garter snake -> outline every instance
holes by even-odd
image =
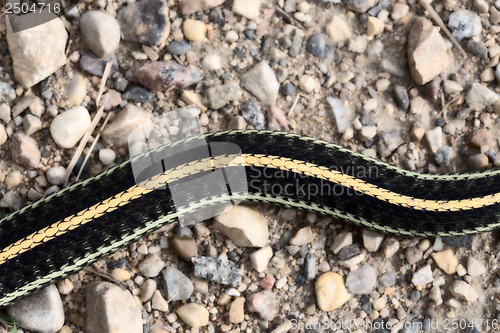
[[[327,142],[291,133],[251,130],[210,133],[199,136],[210,146],[220,142],[238,145],[239,153],[218,153],[202,159],[197,151],[173,155],[169,162],[170,168],[148,173],[137,184],[131,165],[134,160],[150,156],[150,152],[118,165],[92,178],[76,183],[8,215],[0,221],[0,306],[4,306],[78,270],[136,240],[145,234],[174,221],[182,214],[235,199],[273,204],[305,210],[327,215],[382,232],[406,235],[429,236],[452,236],[488,231],[500,226],[500,169],[480,172],[444,175],[419,174],[398,168]],[[235,179],[247,188],[246,193],[235,191],[212,195],[181,205],[174,204],[173,189],[178,182],[191,178],[200,180],[193,193],[211,193],[202,180],[204,176],[223,168],[228,178],[235,169],[243,167],[246,172],[244,179]],[[173,147],[181,148],[190,142],[191,138],[155,150],[156,154]]]

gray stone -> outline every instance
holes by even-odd
[[[33,169],[37,168],[40,162],[41,158],[41,154],[38,148],[35,140],[21,132],[16,132],[12,137],[10,143],[10,148],[13,160],[17,163],[23,166],[28,169]]]
[[[102,77],[108,61],[111,61],[112,63],[110,74],[111,75],[118,71],[119,68],[116,56],[113,55],[109,57],[105,58],[100,58],[95,55],[91,52],[87,51],[84,51],[80,58],[79,65],[81,69],[90,74],[95,76]]]
[[[185,40],[180,40],[182,41],[173,41],[169,43],[166,47],[166,51],[171,54],[174,55],[183,55],[190,51],[191,51],[192,47],[190,43]]]
[[[246,73],[242,75],[241,80],[243,87],[254,95],[263,103],[270,106],[274,105],[277,99],[280,85],[273,70],[265,60],[256,65]]]
[[[346,279],[346,287],[350,294],[370,294],[373,290],[377,282],[377,270],[373,266],[369,265],[365,265],[349,273]]]
[[[96,56],[101,57],[109,56],[115,52],[119,46],[120,40],[120,26],[117,20],[112,16],[104,11],[90,10],[83,14],[80,19],[80,28],[82,40],[86,47],[88,47]]]
[[[141,309],[130,292],[122,289],[115,285],[107,282],[93,282],[86,286],[86,300],[87,310],[85,332],[90,333],[142,333],[143,329]]]
[[[194,273],[196,277],[200,277],[212,282],[219,283],[225,285],[229,285],[233,287],[238,288],[241,282],[241,276],[235,264],[227,259],[222,257],[205,257],[201,256],[196,258],[191,258],[194,265]]]
[[[130,81],[138,83],[153,91],[160,91],[167,90],[174,86],[180,89],[186,88],[199,82],[202,78],[200,70],[193,66],[182,66],[174,61],[160,62],[162,61],[156,61],[152,62],[147,62],[141,65],[134,67],[127,71],[126,78]]]
[[[246,121],[257,129],[265,129],[265,117],[255,99],[249,99],[242,103],[241,108],[241,115]]]
[[[53,284],[47,287],[34,294],[22,299],[7,307],[7,313],[15,320],[17,324],[25,329],[43,333],[50,333],[57,332],[64,324],[64,312],[62,302],[58,290]]]
[[[164,270],[162,274],[163,280],[168,298],[169,301],[188,300],[192,295],[194,290],[194,286],[191,280],[184,274],[174,267],[169,267]]]
[[[410,106],[410,102],[408,94],[405,88],[400,85],[395,85],[394,88],[395,99],[398,106],[402,109],[406,111],[409,107]]]
[[[8,84],[4,82],[0,82],[0,103],[5,103],[3,102],[9,103],[13,101],[16,97],[16,94],[14,89]]]
[[[375,6],[379,1],[380,0],[346,0],[348,8],[360,13],[363,13],[367,11],[371,8]],[[332,1],[335,2],[337,1]]]
[[[334,117],[337,129],[339,133],[344,133],[351,125],[354,118],[354,113],[351,107],[347,106],[343,100],[331,97],[327,97],[327,100],[332,110]]]
[[[23,204],[22,200],[18,193],[12,190],[4,194],[4,195],[0,201],[0,207],[4,208],[8,208],[12,210],[13,211],[17,210],[21,208]]]
[[[159,45],[165,42],[170,33],[169,9],[165,0],[144,0],[142,1],[134,2],[123,8],[118,13],[117,18],[120,24],[123,39],[151,46]]]
[[[333,53],[333,48],[331,45],[327,45],[324,34],[313,34],[307,39],[306,46],[306,51],[319,58],[325,58],[330,57]]]
[[[448,26],[451,31],[453,36],[459,40],[472,37],[477,36],[481,33],[482,27],[481,18],[475,13],[464,9],[460,9],[450,14],[448,22]]]
[[[233,81],[229,81],[222,85],[217,86],[207,89],[207,97],[209,104],[210,108],[217,110],[227,105],[232,101],[237,101],[241,98],[242,94],[242,90],[237,83]]]
[[[471,109],[476,111],[480,111],[489,106],[493,104],[498,100],[498,96],[495,92],[484,86],[476,82],[472,84],[472,85],[469,91],[466,96],[466,103]]]
[[[7,16],[7,40],[11,56],[13,62],[14,76],[17,82],[21,84],[24,88],[29,88],[51,75],[66,63],[65,49],[68,35],[62,21],[58,18],[32,28],[13,33],[9,21],[9,16]]]
[[[60,166],[55,166],[57,167],[52,167],[47,171],[46,176],[47,179],[50,184],[55,185],[60,185],[63,183],[64,177],[66,170],[64,167]]]
[[[154,254],[150,255],[140,262],[138,266],[140,273],[146,277],[155,277],[159,275],[161,271],[165,266],[165,264],[158,254]]]

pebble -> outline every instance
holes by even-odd
[[[196,277],[204,278],[206,280],[225,285],[229,285],[236,288],[240,287],[241,281],[241,275],[233,262],[223,257],[205,257],[201,256],[192,259],[194,266],[194,273]]]
[[[493,137],[492,132],[488,129],[483,128],[477,130],[473,132],[469,140],[469,143],[477,148],[486,147],[491,147],[491,145],[493,141]]]
[[[223,4],[225,0],[179,0],[179,7],[182,15],[189,15],[198,12],[203,11],[217,7]]]
[[[335,120],[335,122],[338,132],[342,134],[344,133],[351,127],[354,116],[354,112],[352,108],[346,105],[343,100],[331,97],[327,97],[327,101],[331,107]]]
[[[205,56],[202,61],[202,66],[206,69],[211,71],[215,71],[219,70],[223,68],[223,61],[220,55],[219,55],[215,53],[210,53]]]
[[[445,71],[449,66],[450,62],[450,58],[447,47],[446,42],[437,29],[429,20],[423,18],[419,18],[413,24],[408,37],[408,60],[410,73],[414,81],[418,84],[422,85],[431,81],[437,76]]]
[[[315,292],[317,304],[320,309],[325,312],[334,310],[340,307],[352,298],[351,297],[344,284],[342,276],[337,273],[333,272],[326,272],[319,276],[315,283]]]
[[[360,140],[365,141],[373,139],[377,134],[377,127],[375,126],[366,126],[362,127],[359,134],[360,134]]]
[[[182,41],[173,41],[169,43],[166,47],[166,50],[169,54],[176,55],[180,56],[185,54],[192,50],[192,47],[190,43],[185,40],[180,40]]]
[[[466,45],[467,47],[473,54],[482,59],[487,59],[488,57],[488,49],[484,43],[485,42],[471,39],[467,41]]]
[[[412,281],[412,283],[416,286],[423,286],[429,283],[433,282],[433,276],[432,271],[430,265],[425,265],[425,266],[421,268],[413,274]]]
[[[453,283],[449,288],[450,293],[455,297],[458,299],[465,301],[469,303],[474,303],[478,298],[479,297],[477,293],[473,287],[464,281],[458,280],[457,280],[453,282]]]
[[[220,109],[228,104],[232,101],[237,101],[241,98],[242,94],[242,90],[237,83],[233,81],[229,81],[222,85],[220,85],[207,89],[206,94],[210,108],[216,110]]]
[[[252,266],[256,271],[260,273],[265,271],[270,261],[273,256],[273,251],[271,247],[272,246],[266,246],[264,247],[251,253],[249,257]]]
[[[488,156],[482,153],[472,155],[467,158],[467,163],[472,170],[480,170],[484,169],[488,167],[489,161]]]
[[[0,120],[5,121],[3,122],[7,123],[10,121],[11,117],[11,109],[8,103],[1,103],[0,106]],[[1,85],[1,81],[0,83]]]
[[[321,58],[325,58],[330,57],[333,53],[333,46],[327,45],[324,34],[318,33],[320,34],[314,34],[310,36],[307,40],[306,45],[306,51],[316,57]]]
[[[340,251],[346,247],[351,245],[353,244],[353,240],[352,233],[350,232],[340,232],[334,239],[331,248],[334,254],[339,254]]]
[[[7,132],[6,131],[5,126],[2,124],[0,124],[0,146],[7,142],[8,136]]]
[[[298,246],[305,245],[311,243],[314,239],[314,235],[313,235],[311,227],[305,227],[300,229],[299,229],[294,236],[290,239],[289,244],[292,245]]]
[[[377,279],[377,270],[373,266],[369,265],[365,265],[349,273],[346,279],[346,286],[349,293],[357,295],[362,294],[370,294],[374,289],[376,285]]]
[[[394,272],[388,272],[379,277],[379,281],[382,286],[386,288],[394,286],[396,282],[396,273]]]
[[[254,95],[263,103],[269,106],[274,105],[277,99],[280,85],[273,70],[266,61],[261,61],[251,69],[241,76],[241,82],[243,87]]]
[[[429,299],[433,301],[437,306],[441,305],[443,302],[440,288],[436,286],[433,286],[429,294]]]
[[[104,95],[103,93],[101,100],[100,105],[104,107],[104,110],[110,110],[115,107],[120,105],[122,102],[122,95],[117,91],[113,89],[109,89]],[[127,94],[123,94],[124,99],[128,99],[124,96]]]
[[[431,130],[426,131],[425,133],[425,137],[429,146],[429,147],[433,153],[436,153],[443,145],[443,132],[442,128],[438,126]]]
[[[229,321],[234,324],[239,324],[243,322],[244,320],[244,314],[245,316],[244,310],[245,298],[243,297],[238,297],[231,303],[229,311]]]
[[[191,259],[198,256],[198,250],[196,240],[190,237],[174,236],[171,240],[170,244],[177,255],[183,260],[187,262],[191,263]]]
[[[125,282],[131,279],[132,276],[130,272],[122,268],[114,268],[111,272],[111,274],[116,280],[121,282]]]
[[[311,93],[315,88],[317,83],[316,79],[312,77],[309,75],[302,75],[299,79],[299,88],[305,92],[307,93]]]
[[[147,89],[137,86],[129,86],[125,93],[122,94],[120,98],[120,103],[116,104],[118,105],[121,104],[121,97],[125,100],[131,100],[138,103],[150,103],[158,101],[156,97],[153,93]]]
[[[408,94],[405,88],[400,85],[395,85],[394,88],[395,100],[397,105],[403,110],[407,111],[410,105],[410,102]]]
[[[257,209],[239,205],[241,206],[235,206],[216,217],[213,226],[219,230],[235,244],[241,247],[263,247],[267,245],[269,239],[268,222],[266,218],[259,213]]]
[[[151,308],[162,312],[168,312],[169,308],[168,302],[166,301],[162,295],[159,290],[156,290],[153,295],[151,299]]]
[[[498,82],[499,83],[500,83],[500,64],[496,66],[495,73],[496,78]]]
[[[14,303],[6,308],[7,313],[18,325],[28,330],[40,332],[55,332],[62,328],[64,324],[64,311],[61,299],[57,289],[53,284],[41,290]]]
[[[207,31],[207,27],[203,21],[196,20],[192,19],[185,19],[183,25],[183,30],[184,36],[187,40],[195,42],[202,41],[206,36]]]
[[[396,254],[400,247],[400,244],[398,240],[392,237],[388,237],[383,241],[382,246],[382,251],[384,256],[388,258],[392,257]]]
[[[327,24],[326,30],[329,36],[334,43],[341,43],[347,41],[352,38],[352,34],[353,36],[351,25],[342,16],[338,15],[334,15],[332,19],[328,25]]]
[[[437,266],[443,270],[446,274],[455,274],[457,270],[458,260],[455,256],[452,250],[446,250],[444,251],[431,253],[431,257],[435,261]]]
[[[9,148],[10,146],[11,155],[13,160],[27,169],[33,169],[37,168],[40,162],[41,158],[41,154],[34,139],[28,136],[21,132],[17,132],[11,137]]]
[[[154,293],[157,289],[157,285],[156,281],[152,279],[147,279],[142,285],[140,289],[140,298],[143,303],[147,302],[148,301],[153,297]]]
[[[469,107],[473,110],[477,111],[481,111],[487,107],[492,105],[498,100],[498,96],[495,92],[484,86],[478,83],[474,82],[471,87],[466,96],[466,102]]]
[[[9,23],[7,23],[7,40],[13,64],[14,76],[16,80],[22,87],[27,88],[31,87],[48,77],[66,64],[65,48],[68,37],[63,21],[59,17],[44,23],[36,26],[32,28],[13,33]]]
[[[267,290],[271,290],[273,287],[276,281],[275,277],[271,275],[269,275],[267,276],[259,282],[259,285],[262,289]]]
[[[87,81],[85,77],[78,71],[74,71],[73,77],[68,85],[67,92],[67,97],[66,102],[69,107],[82,105],[84,99],[87,94],[87,86],[86,88]]]
[[[160,91],[167,90],[174,86],[180,89],[186,88],[199,82],[202,78],[200,70],[192,65],[187,66],[183,66],[174,61],[160,62],[162,61],[156,61],[152,62],[148,62],[130,69],[126,73],[126,77],[128,81],[136,82],[153,91]]]
[[[470,276],[475,277],[479,276],[487,272],[486,268],[482,262],[471,256],[468,257],[467,266],[467,272]]]
[[[463,40],[461,39],[477,36],[481,33],[482,25],[480,17],[475,13],[471,11],[463,9],[460,9],[450,14],[448,21],[448,26],[453,36],[458,40]]]
[[[378,0],[347,0],[346,3],[348,7],[349,8],[359,13],[363,13],[367,12],[370,8],[374,7],[380,1]]]
[[[183,321],[188,325],[194,328],[197,328],[209,325],[209,314],[208,310],[204,307],[200,305],[191,303],[180,306],[176,311],[176,313],[182,321]]]
[[[22,173],[18,170],[15,170],[11,172],[5,177],[4,183],[7,187],[8,188],[12,188],[17,186],[22,183],[23,177]]]
[[[397,3],[395,4],[394,4],[392,9],[391,16],[395,21],[401,20],[403,18],[407,15],[408,15],[410,7],[407,4]]]
[[[89,51],[84,51],[80,58],[79,65],[81,69],[90,74],[94,76],[102,77],[108,61],[111,61],[112,65],[111,67],[110,74],[111,75],[118,71],[118,63],[117,59],[115,55],[105,58],[100,58],[95,55]]]
[[[276,299],[276,295],[270,291],[265,290],[260,292],[256,293],[250,295],[248,299],[249,304],[248,305],[249,310],[253,312],[257,312],[263,320],[270,321],[274,319],[277,314],[278,310],[278,303]]]
[[[209,285],[207,281],[203,279],[199,278],[194,278],[193,282],[194,288],[194,290],[202,294],[207,294],[209,291]]]
[[[385,26],[383,21],[382,20],[378,18],[373,16],[369,16],[368,18],[367,25],[367,32],[368,36],[375,36],[383,33],[384,31]]]
[[[261,2],[263,0],[234,0],[233,4],[232,9],[233,12],[247,18],[251,20],[256,20],[259,18]]]
[[[446,94],[451,95],[453,95],[459,93],[463,91],[463,86],[458,83],[454,81],[450,80],[444,80],[443,83],[443,88]]]
[[[95,55],[101,58],[109,56],[115,52],[118,49],[121,37],[120,36],[120,26],[117,20],[113,16],[103,11],[95,10],[91,10],[85,12],[80,18],[80,28],[82,40],[86,47],[90,49]]]
[[[91,333],[105,332],[116,333],[133,333],[142,332],[142,326],[141,309],[130,292],[122,289],[116,285],[106,282],[92,282],[86,286],[86,298],[87,310],[85,331]]]
[[[104,165],[108,165],[113,164],[116,158],[116,154],[112,149],[108,149],[107,148],[99,150],[99,158],[102,164],[103,163]]]
[[[23,203],[21,198],[17,192],[12,190],[4,194],[2,198],[0,200],[0,207],[4,208],[8,208],[12,210],[13,211],[18,210],[22,207]]]
[[[257,129],[265,129],[265,117],[260,107],[257,103],[255,99],[251,98],[242,103],[240,108],[242,116],[245,121],[253,126]]]
[[[87,131],[91,124],[90,114],[86,108],[79,106],[66,111],[56,116],[52,121],[50,127],[50,133],[57,145],[63,148],[70,148],[74,147]]]
[[[380,248],[384,239],[384,235],[374,231],[373,230],[363,229],[363,247],[370,252],[377,252]]]
[[[23,127],[26,134],[31,136],[31,135],[36,133],[41,130],[43,126],[42,122],[38,116],[35,116],[31,114],[27,114],[23,119]]]
[[[61,166],[55,166],[57,167],[52,167],[47,171],[46,176],[48,182],[53,185],[60,185],[62,184],[64,180],[64,176],[66,172],[65,168]]]
[[[16,97],[16,93],[14,89],[8,84],[4,82],[0,82],[0,103],[2,103],[6,102],[7,104],[1,104],[8,106],[8,102],[9,103],[13,101]],[[0,118],[6,122],[4,118]],[[10,109],[9,112],[10,114]]]
[[[422,251],[416,247],[411,246],[413,247],[408,247],[405,251],[405,258],[410,265],[413,265],[423,259],[423,251]]]
[[[135,42],[151,46],[156,46],[165,42],[170,33],[170,26],[169,9],[165,0],[145,0],[131,3],[119,10],[117,18],[121,28],[121,33],[124,40]]]
[[[137,128],[143,125],[152,118],[152,114],[132,104],[127,104],[127,106],[120,112],[115,117],[102,132],[103,139],[108,143],[116,147],[126,147],[128,144],[129,135]]]
[[[172,266],[170,266],[163,271],[162,275],[163,281],[166,287],[166,295],[168,295],[168,299],[172,301],[184,300],[188,300],[192,295],[194,290],[194,286],[191,280],[179,270]]]
[[[165,264],[162,260],[159,255],[155,254],[147,256],[143,261],[140,262],[138,266],[139,270],[143,276],[151,278],[159,275],[161,271],[165,266]]]

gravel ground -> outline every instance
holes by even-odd
[[[125,137],[136,125],[161,114],[190,105],[197,106],[196,116],[204,131],[252,128],[290,131],[324,139],[409,170],[434,173],[464,172],[500,167],[500,125],[500,0],[436,0],[432,3],[413,0],[338,0],[166,1],[82,0],[62,18],[16,34],[9,29],[3,8],[0,27],[0,217],[63,187],[65,174],[81,140],[102,108],[102,119],[94,132],[82,154],[91,156],[83,177],[90,177],[129,157]],[[172,225],[158,231],[70,277],[5,309],[21,328],[17,332],[152,332],[496,332],[500,323],[500,286],[497,232],[453,238],[410,238],[382,235],[318,215],[264,205],[239,207],[190,228]],[[172,135],[180,129],[172,125],[167,131]],[[0,331],[10,331],[8,321]],[[80,156],[78,166],[85,164]]]

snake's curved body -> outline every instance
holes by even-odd
[[[209,146],[222,142],[236,144],[242,152],[219,153],[202,159],[196,151],[171,157],[169,164],[175,166],[161,172],[151,172],[137,183],[134,178],[131,161],[124,162],[97,176],[72,185],[5,217],[0,222],[0,307],[12,302],[76,271],[134,241],[146,234],[176,220],[180,215],[230,200],[242,200],[275,204],[307,210],[336,217],[377,231],[407,235],[432,236],[453,236],[488,231],[500,226],[500,170],[491,170],[477,173],[444,175],[428,175],[409,172],[353,152],[342,147],[319,140],[289,133],[251,130],[206,133],[196,139],[205,139]],[[199,186],[193,190],[198,193],[212,193],[203,184],[203,177],[219,169],[224,169],[227,176],[244,166],[247,179],[237,179],[238,185],[247,185],[248,192],[231,191],[214,195],[183,205],[175,205],[170,187],[188,178],[199,179]],[[175,147],[182,152],[184,144],[187,148],[193,138],[156,149],[159,154]],[[133,159],[147,158],[151,152]]]

